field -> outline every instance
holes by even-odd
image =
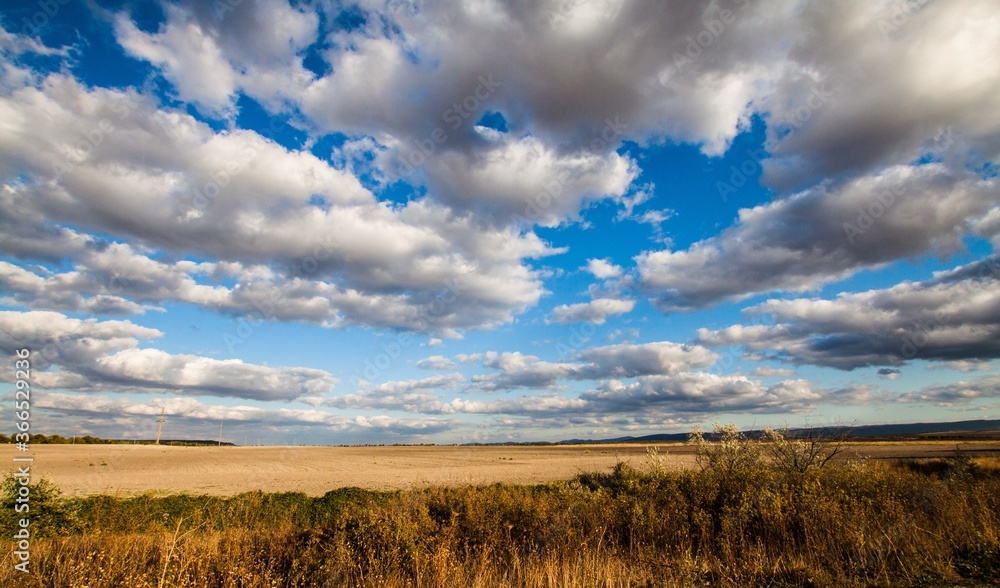
[[[401,588],[498,587],[637,588],[697,586],[851,587],[900,586],[975,588],[1000,584],[1000,441],[953,442],[855,443],[827,464],[822,459],[831,446],[820,445],[819,460],[809,458],[809,445],[786,439],[763,443],[737,436],[695,445],[660,444],[651,453],[642,445],[448,447],[278,448],[113,446],[33,446],[39,480],[31,488],[30,575],[15,571],[17,481],[7,476],[0,491],[0,586],[95,588],[225,588],[330,587]]]
[[[607,472],[620,460],[640,469],[647,460],[647,445],[619,444],[611,445],[509,446],[283,447],[184,447],[137,445],[33,445],[35,477],[45,477],[69,495],[100,494],[135,494],[144,492],[187,493],[223,496],[256,490],[267,492],[302,492],[315,497],[340,487],[356,487],[373,490],[409,489],[429,486],[503,483],[528,484],[567,480],[582,473]],[[875,460],[948,457],[958,445],[974,455],[1000,452],[1000,441],[853,442],[843,457],[867,456]],[[655,444],[669,469],[691,468],[695,465],[694,448],[681,443]],[[10,464],[16,452],[12,445],[0,445],[0,463]]]

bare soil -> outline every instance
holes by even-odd
[[[505,483],[538,483],[569,479],[580,473],[609,471],[620,460],[639,468],[651,467],[645,450],[651,445],[617,444],[607,445],[509,446],[298,447],[183,447],[140,445],[33,445],[29,454],[18,453],[12,445],[0,445],[0,463],[13,465],[12,458],[33,455],[32,478],[45,477],[70,495],[104,494],[127,495],[149,492],[230,495],[248,491],[297,491],[319,496],[330,490],[350,486],[379,490],[416,488],[424,486]],[[924,441],[852,443],[844,457],[890,459],[948,457],[959,447],[973,455],[1000,456],[1000,441]],[[657,443],[665,468],[694,468],[696,460],[690,447],[679,443]]]

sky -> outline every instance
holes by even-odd
[[[13,429],[14,352],[30,348],[33,432],[149,440],[163,410],[165,438],[216,439],[242,444],[468,443],[635,436],[730,422],[747,427],[1000,419],[1000,6],[991,0],[819,1],[787,0],[562,0],[156,1],[2,0],[0,12],[0,346],[3,350],[0,419]]]

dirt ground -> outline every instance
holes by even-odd
[[[11,464],[14,457],[33,456],[32,469],[33,479],[44,477],[58,485],[66,494],[133,494],[151,492],[229,495],[252,490],[275,491],[299,491],[316,496],[338,487],[355,486],[370,489],[402,489],[434,485],[486,484],[498,482],[533,483],[569,479],[580,473],[608,471],[620,460],[640,468],[648,468],[647,445],[615,445],[521,446],[326,447],[181,447],[138,445],[34,445],[29,454],[18,453],[12,445],[0,445],[0,463]],[[885,459],[912,457],[944,457],[952,454],[957,444],[973,455],[1000,455],[1000,441],[972,442],[918,442],[853,443],[845,455]],[[694,467],[695,460],[690,448],[682,444],[656,443],[666,468]]]

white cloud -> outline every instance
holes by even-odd
[[[807,412],[827,396],[806,380],[787,380],[765,387],[759,382],[740,376],[725,376],[714,374],[692,372],[669,376],[646,376],[631,384],[612,381],[593,391],[580,396],[589,402],[594,410],[604,409],[610,412],[636,412],[648,409],[664,409],[674,412],[739,412],[768,413]]]
[[[963,381],[929,386],[902,396],[904,401],[909,402],[931,403],[943,407],[950,407],[964,405],[980,400],[1000,398],[1000,374],[990,374],[971,381]]]
[[[755,369],[750,375],[754,377],[790,377],[795,375],[794,370],[769,367],[770,366],[762,366]]]
[[[290,151],[247,130],[219,134],[181,112],[158,110],[137,94],[86,88],[66,76],[52,75],[41,88],[28,87],[0,99],[0,109],[9,130],[0,137],[0,171],[6,179],[23,175],[33,178],[30,184],[8,182],[0,196],[0,208],[22,219],[12,234],[0,241],[14,255],[59,255],[48,240],[55,234],[81,241],[63,254],[72,259],[94,242],[88,234],[68,230],[65,225],[108,233],[158,247],[174,255],[214,258],[218,264],[235,263],[273,268],[271,274],[245,277],[227,293],[205,276],[194,281],[183,273],[194,266],[143,261],[119,244],[89,260],[155,270],[156,275],[173,274],[157,293],[145,292],[145,301],[180,299],[215,308],[255,313],[268,308],[267,318],[308,321],[331,325],[356,324],[454,333],[454,329],[496,326],[537,302],[543,292],[540,275],[523,264],[523,259],[547,255],[553,251],[533,234],[506,228],[485,228],[475,217],[458,215],[424,199],[394,208],[380,202],[351,175],[331,167],[307,152]],[[95,295],[100,295],[93,274],[127,270],[103,266],[100,271],[77,269]],[[100,140],[78,149],[78,137],[97,132]],[[150,282],[152,277],[132,280],[136,286]]]
[[[443,356],[438,355],[436,356],[432,356],[419,360],[416,365],[421,369],[444,370],[451,370],[456,368],[457,366],[453,361]]]
[[[150,35],[140,30],[124,15],[119,15],[115,22],[118,42],[134,57],[146,60],[163,69],[164,75],[176,85],[179,97],[183,100],[199,104],[212,113],[224,113],[232,108],[232,96],[236,89],[238,76],[233,70],[220,47],[195,22],[177,22],[184,18],[181,9],[169,5],[164,5],[171,20],[160,33]]]
[[[221,360],[184,354],[170,354],[157,349],[139,348],[139,340],[162,337],[160,331],[139,326],[127,321],[105,321],[73,319],[59,313],[42,311],[24,312],[2,311],[0,315],[0,340],[6,349],[27,347],[33,351],[35,383],[43,388],[96,392],[100,391],[178,393],[264,400],[290,400],[298,397],[324,395],[332,390],[337,380],[326,371],[297,367],[277,368],[246,363],[240,360]]]
[[[633,311],[635,300],[599,298],[588,302],[569,305],[562,305],[553,309],[551,314],[547,321],[558,324],[567,324],[581,322],[588,322],[600,325],[606,322],[607,317],[624,314]]]
[[[629,378],[650,375],[672,375],[688,370],[710,367],[718,359],[718,355],[702,346],[685,345],[664,341],[640,344],[619,344],[585,349],[577,353],[572,361],[550,362],[541,360],[537,357],[516,352],[495,353],[491,352],[469,356],[460,355],[456,358],[463,363],[481,362],[486,366],[500,371],[496,373],[472,376],[473,388],[484,391],[510,390],[518,388],[555,389],[562,380],[598,380],[610,378]]]
[[[711,346],[742,344],[752,351],[797,364],[813,364],[849,370],[866,366],[899,366],[909,360],[950,361],[981,361],[1000,357],[1000,293],[996,286],[1000,274],[996,256],[935,275],[933,279],[917,283],[904,282],[887,289],[841,294],[832,300],[816,299],[770,300],[750,308],[748,313],[773,317],[774,324],[736,325],[717,330],[699,329],[699,343]]]
[[[997,178],[983,179],[968,172],[953,172],[942,164],[897,166],[835,186],[820,185],[781,200],[740,211],[738,223],[716,236],[696,243],[686,250],[645,252],[636,258],[640,283],[644,290],[656,296],[656,303],[665,311],[702,307],[728,300],[738,300],[759,293],[781,290],[804,291],[895,260],[931,252],[942,255],[962,250],[961,239],[972,220],[980,216],[996,201]]]
[[[599,279],[616,279],[622,277],[623,271],[621,267],[612,263],[605,259],[589,259],[585,269]]]
[[[883,379],[894,380],[901,376],[901,370],[893,368],[882,368],[878,370],[878,376]]]
[[[774,156],[764,162],[764,181],[778,187],[911,161],[925,151],[942,151],[933,139],[946,129],[955,136],[955,145],[944,151],[964,156],[978,152],[988,159],[996,158],[1000,127],[1000,80],[993,73],[996,55],[1000,52],[1000,14],[989,0],[925,3],[895,31],[887,30],[883,23],[893,23],[894,3],[846,2],[835,6],[819,2],[808,3],[798,18],[799,35],[790,35],[795,41],[787,56],[794,63],[780,84],[759,104],[768,114],[768,151]],[[808,99],[811,89],[822,88],[832,93],[826,101],[811,108]]]
[[[448,374],[413,380],[391,381],[374,386],[367,382],[359,383],[358,390],[353,393],[331,397],[324,402],[325,405],[338,408],[353,409],[403,411],[412,413],[437,414],[447,412],[438,392],[454,389],[464,382],[464,377],[460,374]]]
[[[926,369],[935,370],[939,370],[944,369],[964,372],[987,371],[991,369],[992,365],[991,361],[971,360],[958,360],[952,361],[928,365]]]
[[[566,220],[577,220],[579,212],[590,203],[605,198],[617,198],[625,194],[638,172],[634,162],[616,153],[600,154],[586,151],[564,154],[532,137],[518,139],[503,139],[483,148],[463,151],[447,150],[428,158],[425,167],[428,185],[432,193],[453,208],[460,210],[472,210],[486,217],[495,217],[504,222],[523,219],[529,225],[555,226]]]
[[[208,422],[216,433],[219,420],[237,429],[237,434],[227,428],[225,437],[242,443],[245,427],[252,426],[255,434],[302,435],[322,442],[332,432],[360,442],[378,442],[387,436],[399,438],[413,436],[417,437],[441,432],[455,426],[453,422],[437,418],[401,418],[382,415],[368,416],[360,415],[350,416],[319,409],[266,408],[248,405],[221,405],[207,404],[197,399],[177,397],[142,401],[119,397],[43,392],[33,401],[46,421],[62,421],[69,431],[79,429],[81,420],[103,423],[104,436],[119,438],[152,438],[155,427],[150,425],[164,408],[168,420],[168,438],[204,438]]]
[[[115,31],[118,42],[133,57],[147,61],[160,68],[164,76],[174,84],[179,99],[197,104],[211,114],[229,116],[234,114],[235,93],[241,89],[275,110],[281,110],[313,77],[303,66],[297,54],[314,41],[318,33],[318,16],[314,11],[301,10],[279,2],[248,2],[222,12],[211,5],[193,1],[163,5],[167,20],[156,33],[141,31],[124,12],[115,16]]]
[[[588,369],[592,378],[603,378],[607,377],[624,378],[646,375],[670,375],[689,370],[709,367],[717,361],[718,355],[704,347],[697,345],[686,345],[666,341],[640,344],[622,344],[591,348],[581,351],[577,357],[594,365]]]

